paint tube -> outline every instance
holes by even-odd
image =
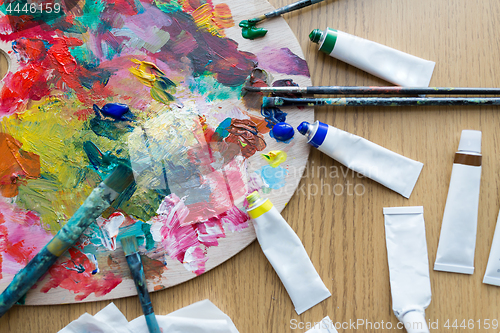
[[[249,204],[248,213],[252,219],[255,228],[258,241],[265,255],[278,275],[289,295],[295,307],[296,312],[300,314],[329,297],[332,295],[322,281],[314,267],[298,236],[283,218],[278,211],[268,199],[261,198],[257,192],[254,192],[246,198]]]
[[[358,136],[346,132],[318,121],[312,124],[305,122],[301,123],[297,129],[299,132],[307,137],[308,143],[347,167],[389,188],[407,198],[411,195],[413,189],[420,174],[423,164],[400,155]]]
[[[398,207],[384,208],[386,239],[392,299],[392,308],[399,321],[403,323],[408,333],[429,332],[425,317],[425,310],[431,302],[431,292],[428,257],[423,214],[423,207]]]
[[[319,44],[319,50],[333,57],[365,71],[373,75],[395,84],[408,87],[428,87],[435,66],[435,62],[425,60],[380,44],[348,34],[344,32],[328,28],[323,31],[316,29],[311,32],[309,36],[310,40]]]
[[[483,283],[493,285],[500,286],[500,213],[499,213],[496,226],[492,244],[489,257],[485,274],[483,279]]]
[[[481,171],[481,131],[463,130],[453,166],[447,199],[444,212],[438,249],[434,266],[434,270],[468,274],[474,274],[474,256],[476,239]]]
[[[324,318],[319,322],[315,324],[313,328],[307,331],[306,333],[338,333],[334,322],[333,324],[332,320],[327,316]]]

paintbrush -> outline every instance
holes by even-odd
[[[148,328],[150,333],[160,333],[160,331],[149,295],[147,287],[147,283],[141,259],[138,250],[137,240],[135,236],[122,236],[120,239],[125,255],[130,271],[134,281]]]
[[[272,97],[263,97],[262,107],[267,108],[287,106],[325,106],[329,105],[334,106],[417,106],[441,106],[464,105],[500,105],[500,98],[463,97],[453,98],[452,97],[446,98],[409,97],[373,97],[363,98],[359,97],[347,98],[294,98]]]
[[[95,188],[81,206],[63,227],[45,247],[22,269],[15,275],[13,280],[0,296],[0,317],[4,315],[14,304],[26,294],[29,290],[44,274],[61,255],[75,243],[89,225],[99,217],[111,204],[118,196],[134,183],[134,177],[131,169],[128,165],[119,164],[106,179]]]
[[[500,88],[482,88],[452,87],[410,87],[390,86],[386,87],[370,86],[317,86],[301,87],[297,86],[275,87],[244,86],[243,89],[250,92],[280,93],[295,94],[295,93],[306,94],[335,95],[500,95]]]
[[[264,14],[255,18],[241,21],[239,25],[242,29],[242,36],[247,39],[253,39],[257,38],[262,37],[267,33],[267,29],[261,28],[256,28],[256,24],[266,19],[276,17],[286,13],[300,9],[323,1],[324,0],[300,0],[300,1],[287,5],[273,11]]]

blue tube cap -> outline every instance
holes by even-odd
[[[302,122],[297,128],[298,131],[303,135],[305,135],[307,132],[310,124],[307,122]]]

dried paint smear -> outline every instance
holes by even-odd
[[[306,63],[287,49],[265,49],[261,55],[239,50],[238,43],[226,37],[226,29],[234,26],[230,7],[225,4],[214,5],[211,0],[126,1],[82,0],[69,9],[63,2],[64,15],[45,14],[36,17],[4,15],[0,17],[0,41],[9,45],[10,51],[18,60],[19,68],[5,77],[0,90],[0,280],[7,283],[61,227],[75,212],[94,188],[111,172],[116,163],[131,161],[137,185],[126,193],[88,229],[78,242],[50,270],[39,290],[44,293],[56,288],[67,289],[78,300],[84,300],[92,293],[98,297],[105,295],[122,283],[127,267],[120,267],[120,236],[132,234],[138,237],[146,274],[159,290],[169,261],[178,261],[195,274],[203,274],[208,259],[207,249],[218,245],[228,232],[238,232],[248,227],[248,216],[242,209],[246,193],[258,183],[274,189],[284,185],[286,173],[277,174],[281,166],[248,174],[248,159],[266,149],[269,129],[287,115],[279,110],[260,110],[260,106],[249,106],[240,95],[242,86],[257,66],[280,73],[308,76]],[[272,55],[281,58],[283,64],[265,63]]]

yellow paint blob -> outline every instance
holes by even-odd
[[[286,152],[279,150],[274,150],[266,154],[262,154],[263,157],[268,161],[270,166],[274,168],[278,167],[281,163],[285,162],[287,158],[287,156]]]
[[[44,225],[50,226],[51,232],[56,232],[72,216],[95,187],[100,183],[101,179],[93,170],[83,149],[83,142],[90,141],[97,145],[104,152],[126,147],[126,143],[123,139],[115,141],[96,135],[89,129],[87,122],[78,118],[77,113],[82,108],[81,104],[73,99],[67,100],[61,100],[50,98],[35,103],[25,112],[11,116],[2,118],[0,124],[0,132],[6,133],[15,137],[22,145],[23,149],[39,156],[41,177],[36,179],[28,179],[26,184],[19,187],[19,195],[17,199],[17,205],[23,208],[37,211]]]
[[[139,66],[129,68],[129,71],[143,84],[149,87],[153,87],[153,85],[156,80],[156,75],[164,75],[164,73],[153,63],[145,61],[141,61],[136,59],[132,59],[130,60]]]

